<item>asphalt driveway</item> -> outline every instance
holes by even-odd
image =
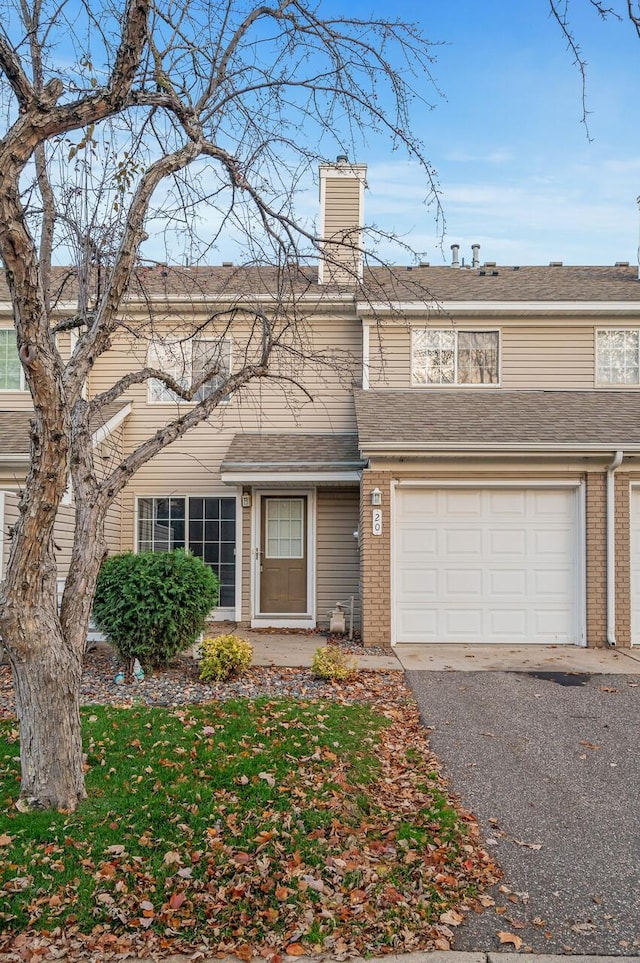
[[[411,671],[406,675],[419,703],[423,720],[432,731],[430,740],[463,804],[477,815],[487,844],[504,872],[501,888],[495,887],[491,895],[496,905],[469,917],[456,931],[455,949],[471,951],[514,950],[513,944],[500,945],[498,931],[518,935],[533,952],[640,956],[640,675],[584,675],[555,673],[541,678],[532,673]]]

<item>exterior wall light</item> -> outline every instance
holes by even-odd
[[[251,494],[248,492],[242,492],[242,507],[247,508],[251,507]]]
[[[376,488],[371,491],[370,499],[371,497],[371,506],[380,506],[382,502],[382,493],[380,489]]]

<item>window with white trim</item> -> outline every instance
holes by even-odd
[[[18,353],[15,331],[11,329],[0,330],[0,390],[6,390],[21,391],[25,390],[24,376]]]
[[[175,341],[154,341],[149,346],[147,356],[147,366],[161,370],[173,378],[181,387],[188,388],[210,370],[218,369],[216,373],[200,387],[193,397],[193,403],[199,402],[210,396],[229,376],[231,364],[231,343],[229,338],[210,339],[194,338],[189,340]],[[183,400],[158,379],[150,379],[148,389],[148,399],[150,403],[175,403]]]
[[[429,329],[412,329],[412,383],[416,385],[456,385],[499,384],[499,331],[477,331],[427,328]]]
[[[605,329],[597,331],[596,340],[596,380],[597,384],[616,385],[638,385],[640,381],[640,329]]]
[[[138,551],[168,551],[182,547],[201,559],[211,567],[218,577],[220,584],[218,606],[226,608],[235,607],[236,504],[235,497],[155,497],[137,498]]]

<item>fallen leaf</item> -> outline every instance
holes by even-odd
[[[259,772],[259,778],[265,781],[271,787],[275,787],[275,778],[271,773],[267,772]]]
[[[527,848],[533,850],[539,850],[542,848],[542,844],[538,843],[531,843],[521,840],[515,839],[514,837],[513,842],[520,847]]]
[[[516,950],[520,949],[523,943],[523,941],[520,937],[515,934],[505,931],[498,931],[497,935],[498,935],[501,944],[505,944],[512,943]]]
[[[184,892],[175,892],[171,895],[169,903],[170,908],[175,910],[180,908],[184,902],[186,898]]]
[[[598,750],[602,748],[601,745],[597,745],[590,742],[586,740],[580,740],[580,745],[581,745],[593,750]]]
[[[304,955],[305,951],[304,947],[299,943],[291,943],[286,948],[286,954],[290,956],[300,956]]]
[[[3,833],[0,837],[0,846],[7,846],[11,844],[13,837]]]
[[[178,865],[182,863],[182,858],[180,854],[176,851],[168,851],[164,856],[163,860],[166,866],[174,865]]]
[[[440,922],[450,926],[459,926],[464,920],[464,916],[456,911],[454,910],[450,910],[442,914],[439,917]]]

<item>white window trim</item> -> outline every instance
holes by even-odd
[[[23,367],[18,356],[18,360],[20,372],[20,388],[4,388],[0,386],[0,394],[14,394],[18,392],[23,393],[27,392],[27,389],[25,375]],[[0,335],[4,332],[12,332],[14,328],[0,328]]]
[[[189,381],[192,381],[193,363],[193,341],[216,343],[221,342],[227,343],[229,360],[228,375],[233,371],[233,343],[232,338],[227,336],[217,337],[194,337],[188,340],[191,351],[191,356]],[[159,400],[153,397],[152,381],[158,379],[148,379],[147,384],[147,403],[154,406],[168,406],[185,405],[194,406],[201,403],[195,400],[187,401],[181,398]],[[147,352],[147,360],[150,349],[180,343],[184,339],[175,339],[151,340]],[[221,400],[220,404],[229,404],[232,396],[227,396]],[[170,391],[161,383],[163,391]]]
[[[189,521],[188,502],[190,498],[217,498],[234,499],[236,504],[235,515],[236,526],[235,537],[235,606],[217,606],[212,612],[211,617],[212,621],[221,621],[230,620],[239,621],[239,614],[242,596],[240,583],[242,546],[242,528],[238,526],[238,519],[242,519],[241,498],[241,489],[237,489],[235,494],[230,491],[209,493],[205,494],[189,492],[190,493],[174,492],[170,495],[158,494],[139,494],[135,496],[134,517],[134,552],[139,553],[139,500],[149,499],[180,498],[185,499],[185,542],[189,541],[186,537]],[[189,551],[187,546],[185,550]]]
[[[413,389],[462,389],[481,390],[501,387],[502,347],[502,329],[498,327],[483,328],[474,326],[457,327],[451,328],[420,325],[415,324],[410,327],[411,337],[411,385]],[[481,383],[461,383],[456,380],[452,383],[430,382],[421,383],[415,382],[413,377],[414,365],[414,335],[415,331],[451,331],[456,335],[454,347],[455,356],[454,361],[455,376],[457,377],[458,357],[458,335],[465,332],[474,333],[498,333],[498,378],[497,382]]]
[[[596,328],[594,332],[594,386],[598,388],[605,388],[609,390],[634,390],[640,388],[640,373],[638,382],[630,383],[626,383],[603,381],[599,380],[598,375],[599,366],[598,349],[598,336],[602,333],[618,331],[625,332],[633,331],[638,333],[639,343],[640,341],[640,327],[637,324],[629,326],[609,326]]]

